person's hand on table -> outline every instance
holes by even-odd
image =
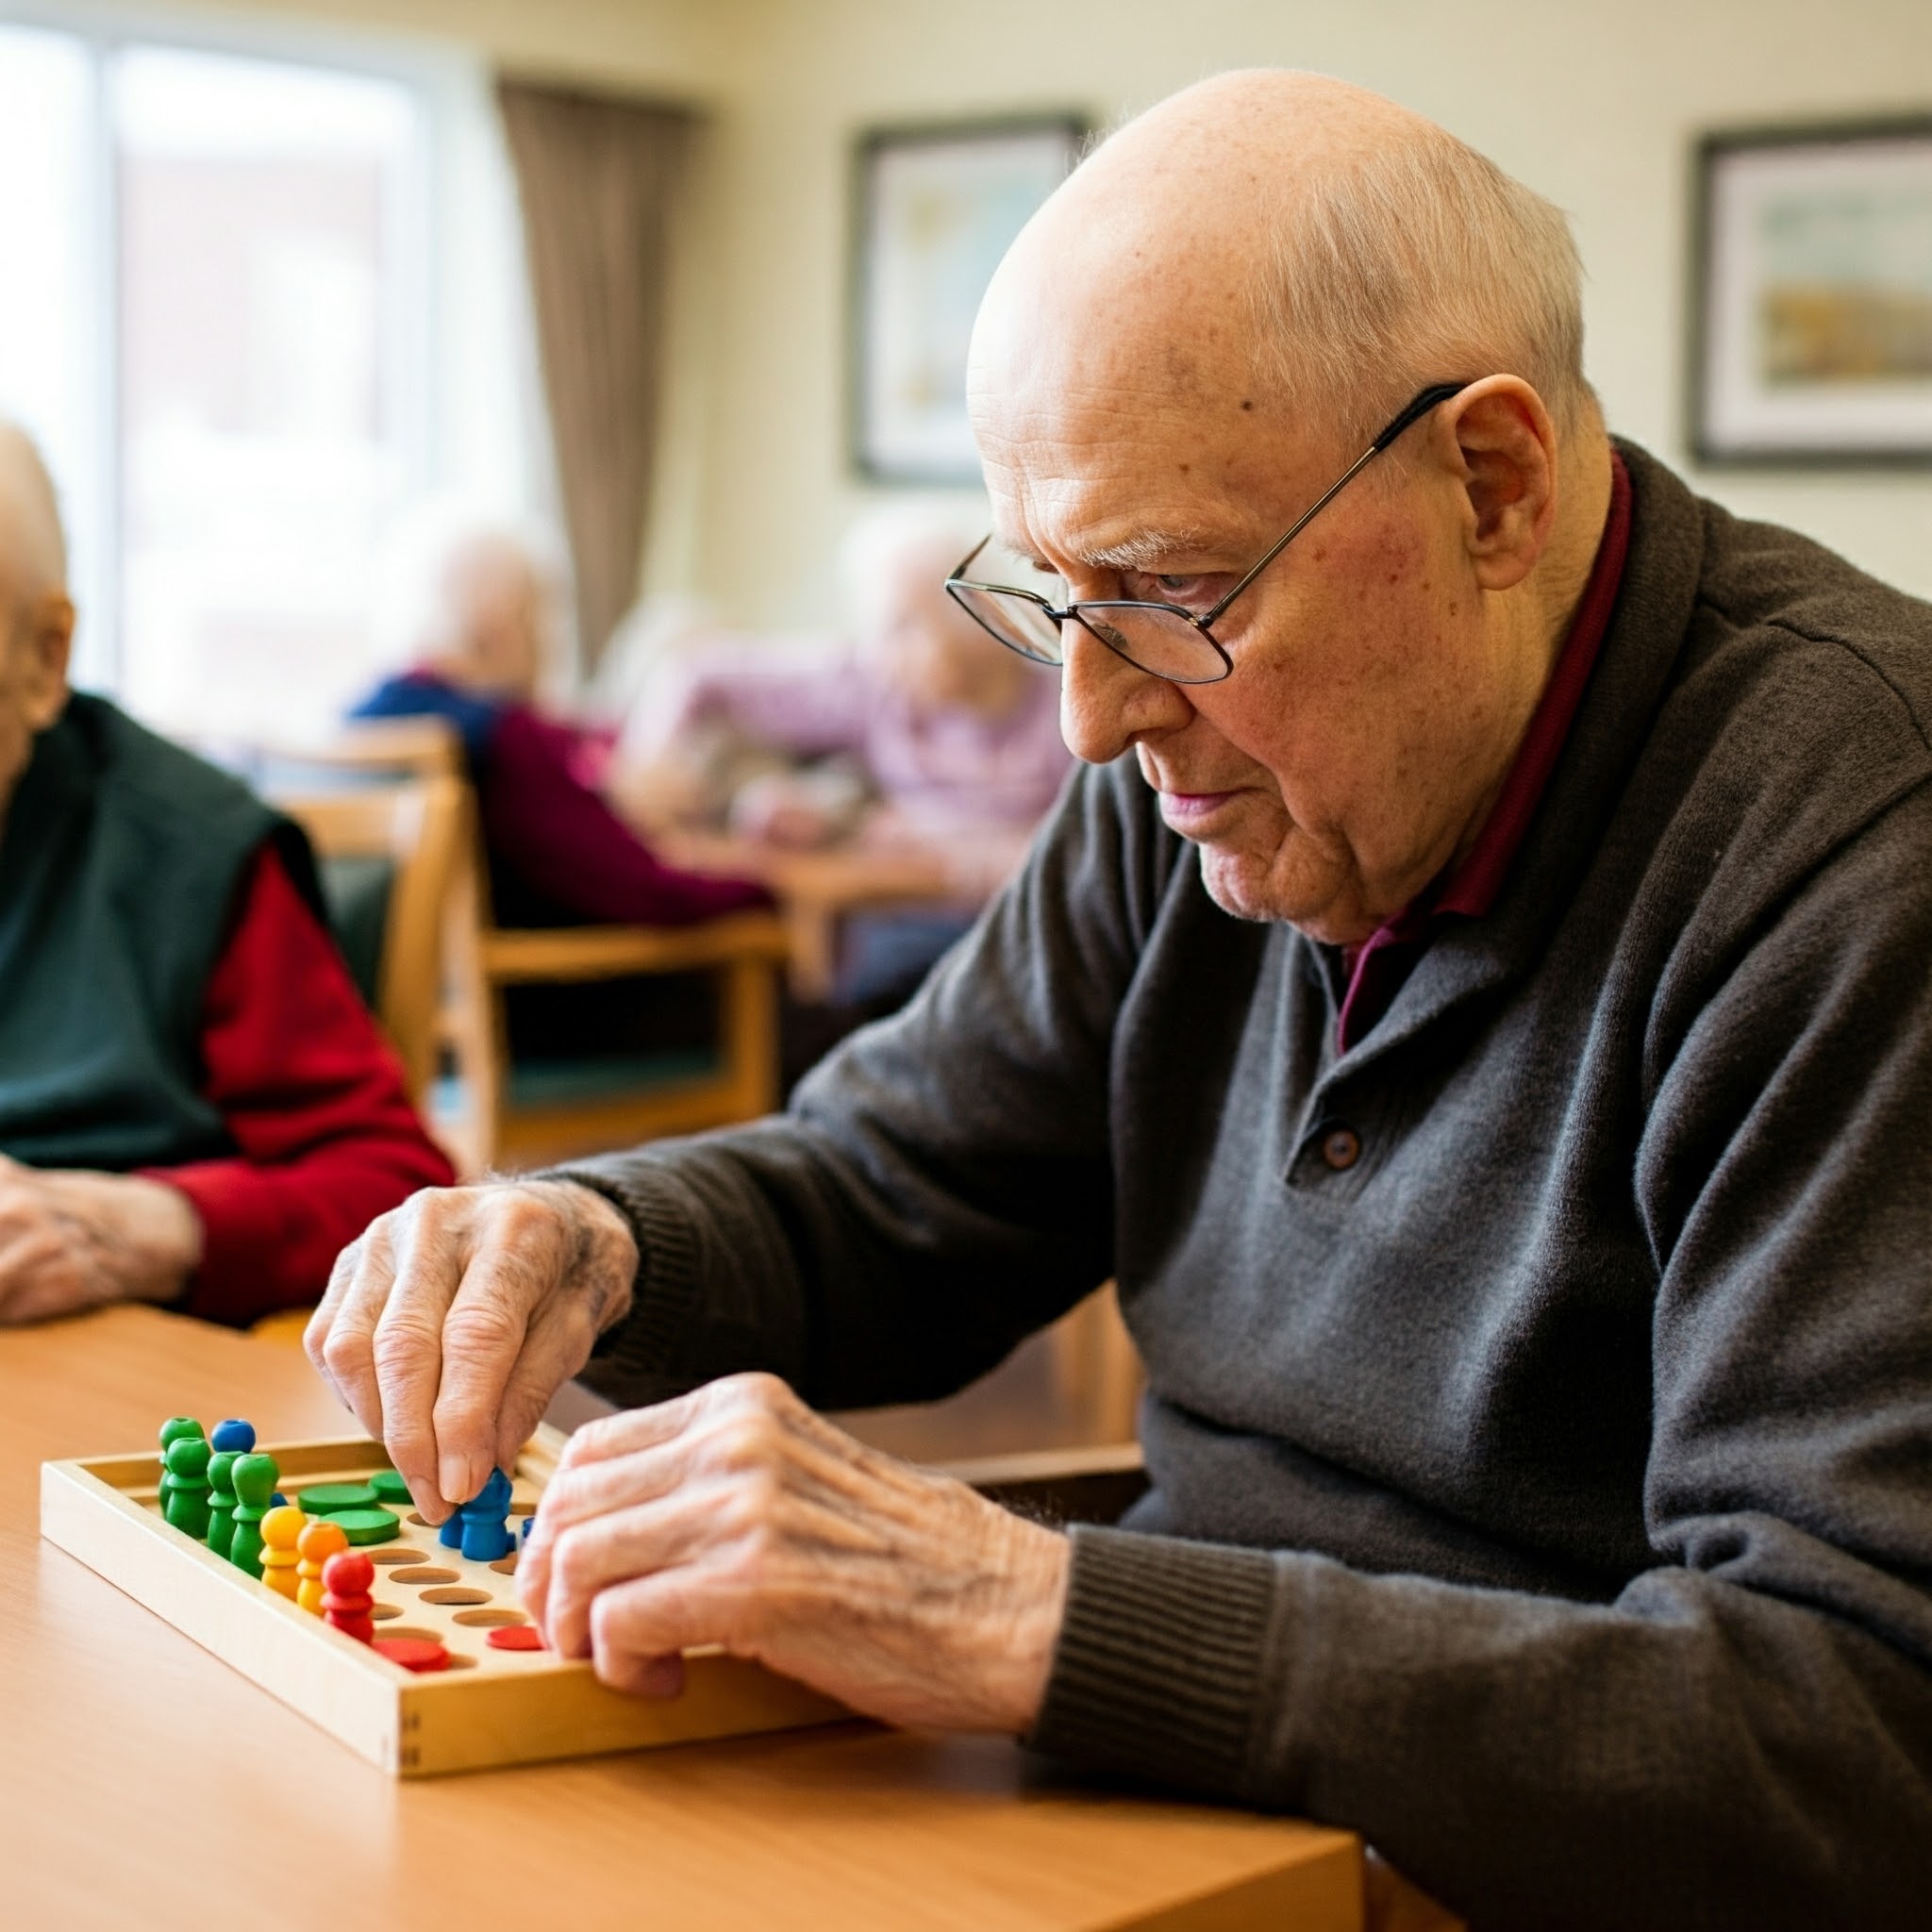
[[[437,1524],[482,1489],[493,1468],[509,1468],[558,1389],[582,1368],[598,1336],[628,1311],[638,1262],[636,1243],[621,1213],[595,1192],[568,1182],[504,1182],[480,1187],[424,1191],[378,1220],[338,1258],[328,1288],[304,1336],[310,1359],[372,1437],[384,1442],[425,1520]]]
[[[183,1291],[201,1256],[202,1224],[185,1193],[147,1177],[74,1170],[36,1170],[0,1155],[0,1324],[48,1319],[125,1300],[169,1301]]]
[[[1036,1721],[1064,1609],[1069,1555],[1066,1538],[991,1504],[953,1479],[895,1460],[847,1437],[770,1375],[742,1374],[672,1401],[595,1422],[572,1436],[518,1561],[518,1590],[548,1642],[565,1657],[590,1657],[603,1680],[634,1693],[674,1694],[683,1681],[682,1648],[714,1642],[839,1698],[857,1710],[897,1724],[1023,1733]]]

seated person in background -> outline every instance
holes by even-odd
[[[874,512],[854,525],[841,558],[857,628],[853,640],[830,639],[789,648],[772,641],[717,641],[696,653],[668,701],[635,715],[619,748],[627,774],[612,782],[627,797],[716,810],[736,832],[800,847],[826,843],[856,827],[855,800],[832,794],[808,773],[793,779],[761,770],[733,796],[718,799],[700,762],[732,740],[799,760],[835,760],[860,771],[876,798],[861,832],[870,839],[925,838],[962,849],[982,843],[998,852],[1004,877],[1057,793],[1072,760],[1058,733],[1057,691],[986,635],[941,588],[973,539],[929,509],[901,508]]]
[[[75,611],[66,593],[64,545],[50,481],[29,440],[0,423],[0,1324],[46,1318],[118,1300],[147,1300],[233,1324],[320,1297],[335,1253],[369,1218],[453,1175],[412,1112],[398,1063],[365,1010],[320,919],[312,862],[302,836],[233,780],[139,727],[105,700],[68,692],[67,669]]]
[[[498,917],[506,924],[538,925],[600,923],[679,925],[769,903],[764,888],[743,880],[691,874],[661,863],[594,789],[607,746],[595,735],[543,717],[534,704],[543,662],[549,587],[531,544],[508,529],[475,521],[426,533],[405,631],[412,668],[385,681],[351,710],[355,719],[439,716],[459,732],[477,793]]]
[[[847,921],[834,1008],[789,1016],[788,1081],[855,1024],[896,1009],[971,923],[974,910],[1014,872],[1072,763],[1058,728],[1057,690],[979,627],[941,587],[972,541],[951,519],[917,507],[868,514],[849,533],[841,558],[856,635],[790,646],[773,641],[715,642],[694,654],[667,703],[639,708],[622,741],[612,793],[641,812],[679,806],[722,818],[735,833],[777,845],[810,848],[852,835],[870,847],[907,841],[934,846],[945,856],[955,901],[919,909],[858,913]],[[773,769],[773,752],[795,761],[792,769]]]
[[[595,788],[609,749],[607,737],[543,716],[535,702],[545,659],[553,581],[532,542],[502,525],[446,519],[425,523],[406,563],[402,626],[413,668],[385,681],[351,712],[354,719],[441,716],[458,730],[476,791],[496,919],[508,926],[556,926],[602,924],[682,926],[771,903],[764,886],[734,877],[697,874],[665,864],[610,808]],[[509,1050],[516,1062],[633,1059],[659,1064],[704,1049],[717,1035],[716,988],[708,974],[693,974],[512,987],[505,997]]]

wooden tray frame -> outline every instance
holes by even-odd
[[[410,1778],[818,1724],[852,1717],[845,1706],[753,1663],[710,1649],[688,1652],[686,1689],[674,1700],[642,1700],[603,1686],[588,1662],[522,1655],[513,1669],[414,1675],[249,1578],[208,1548],[162,1520],[142,1499],[159,1486],[160,1458],[146,1455],[50,1460],[42,1465],[42,1534],[366,1759],[397,1777]],[[276,1459],[285,1487],[331,1472],[392,1466],[380,1443],[355,1438],[261,1445]],[[564,1437],[546,1426],[524,1448],[512,1474],[540,1489],[554,1471]]]

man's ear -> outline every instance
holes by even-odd
[[[1499,374],[1474,384],[1442,407],[1433,434],[1437,451],[1455,470],[1461,499],[1464,544],[1478,580],[1485,590],[1506,591],[1524,581],[1541,556],[1554,525],[1557,501],[1558,439],[1549,411],[1535,389],[1520,377]]]
[[[69,693],[69,671],[76,611],[66,595],[53,591],[31,603],[13,648],[21,654],[25,719],[30,730],[36,734],[50,727],[64,711]]]

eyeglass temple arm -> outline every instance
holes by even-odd
[[[1192,620],[1198,628],[1208,629],[1240,594],[1267,568],[1295,536],[1341,491],[1364,466],[1396,441],[1412,424],[1445,400],[1460,392],[1466,384],[1451,383],[1432,386],[1418,394],[1374,440],[1371,443],[1209,611]]]
[[[963,578],[965,573],[992,541],[991,532],[981,539],[949,575],[947,583]]]

